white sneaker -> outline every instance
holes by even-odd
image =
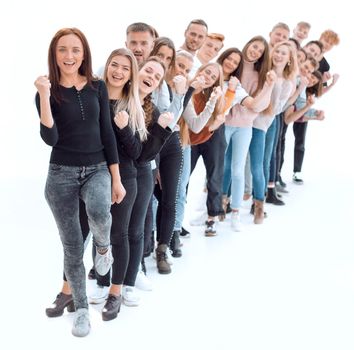
[[[231,226],[234,231],[238,232],[242,231],[242,226],[240,218],[240,214],[239,211],[233,211],[231,214]]]
[[[106,275],[110,269],[112,264],[114,260],[111,251],[111,247],[108,247],[106,252],[104,254],[100,254],[98,248],[96,248],[95,265],[95,269],[98,274],[102,276]]]
[[[95,288],[89,296],[89,303],[92,304],[98,304],[102,303],[107,299],[109,292],[109,287],[105,286],[101,286],[96,284]]]
[[[137,306],[138,306],[140,301],[140,297],[137,294],[134,287],[130,286],[123,286],[122,293],[122,297],[123,303],[127,306],[132,306],[130,307]]]
[[[173,265],[173,258],[169,249],[169,247],[166,251],[167,258],[166,260],[169,265]],[[152,255],[155,260],[156,260],[156,249],[154,250]]]
[[[151,291],[153,286],[152,283],[144,273],[144,272],[140,270],[137,275],[135,282],[135,287],[141,290],[146,291]]]

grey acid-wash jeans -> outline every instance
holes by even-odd
[[[64,254],[64,271],[71,288],[74,302],[76,309],[83,308],[88,308],[86,292],[86,281],[85,270],[83,260],[84,246],[79,217],[79,199],[81,198],[85,203],[89,226],[93,236],[93,240],[95,245],[100,248],[108,247],[110,243],[111,216],[110,212],[111,204],[111,177],[106,162],[94,165],[86,166],[67,166],[54,164],[50,164],[47,179],[45,190],[45,197],[54,216],[63,246]]]

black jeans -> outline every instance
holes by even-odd
[[[191,159],[191,173],[192,173],[200,156],[202,156],[206,168],[207,184],[207,210],[209,216],[214,217],[224,213],[222,206],[222,189],[224,166],[224,159],[226,147],[225,132],[224,124],[218,129],[217,129],[209,140],[201,144],[192,146]]]
[[[174,132],[164,145],[160,153],[159,173],[161,183],[155,185],[154,193],[158,203],[156,219],[157,237],[159,244],[165,244],[169,245],[173,232],[176,215],[176,200],[182,165],[183,163],[183,154],[179,136],[179,132]]]
[[[305,142],[307,127],[308,122],[297,122],[293,123],[293,131],[295,139],[294,150],[294,163],[293,172],[301,172],[304,157],[305,151]]]
[[[121,203],[111,205],[111,211],[112,219],[111,236],[110,236],[114,261],[112,267],[112,284],[120,285],[123,283],[126,273],[130,256],[130,249],[128,237],[128,229],[133,207],[137,193],[137,182],[136,178],[131,178],[129,179],[122,179],[122,183],[126,191],[126,195]],[[104,276],[101,276],[96,273],[97,284],[103,286],[110,286],[110,281],[111,271]]]
[[[149,162],[147,165],[137,167],[138,174],[137,175],[137,194],[132,211],[129,226],[128,236],[129,242],[129,261],[123,285],[134,286],[137,274],[139,270],[139,266],[143,256],[144,238],[144,227],[146,214],[153,190],[153,183],[151,166]]]

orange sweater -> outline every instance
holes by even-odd
[[[209,140],[213,134],[213,131],[209,131],[209,127],[212,122],[215,118],[210,118],[208,122],[204,128],[197,134],[189,130],[190,145],[197,145],[205,142]],[[204,96],[200,93],[193,96],[193,102],[195,110],[197,115],[202,112],[205,107],[206,103]],[[225,105],[222,113],[226,113],[229,108],[230,108],[235,95],[235,91],[232,91],[228,89],[224,95],[225,101]]]

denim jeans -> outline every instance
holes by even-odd
[[[256,128],[252,128],[252,137],[249,150],[250,157],[252,178],[253,190],[253,198],[256,200],[264,201],[265,193],[264,189],[265,187],[265,182],[263,166],[264,157],[265,139],[265,132],[262,130]]]
[[[182,167],[181,176],[178,188],[176,200],[176,218],[175,222],[174,229],[175,230],[181,231],[184,217],[184,211],[187,198],[187,186],[189,182],[191,169],[191,148],[188,144],[183,150],[183,162]]]
[[[64,271],[71,288],[76,309],[81,308],[88,308],[86,292],[86,281],[85,270],[83,262],[84,244],[80,223],[79,212],[79,199],[82,199],[85,204],[90,230],[93,235],[94,242],[97,247],[108,247],[110,243],[111,216],[110,212],[111,202],[111,178],[106,162],[95,165],[87,166],[67,166],[54,164],[50,164],[45,189],[45,196],[56,222],[58,228],[64,251]]]
[[[263,166],[264,168],[265,186],[264,190],[265,194],[267,192],[268,182],[270,179],[270,175],[274,176],[274,172],[272,168],[272,174],[270,169],[274,146],[274,143],[277,131],[277,118],[274,118],[274,119],[271,125],[268,129],[266,133],[265,143],[264,156],[264,162]]]
[[[227,144],[225,153],[224,162],[224,172],[222,189],[223,195],[225,195],[228,197],[232,196],[231,195],[231,170],[232,150],[232,141],[231,137],[229,141],[226,140],[228,144]]]
[[[245,185],[245,180],[244,176],[245,172],[245,165],[250,143],[252,136],[252,128],[243,128],[237,127],[225,126],[225,137],[227,144],[232,139],[231,158],[231,209],[240,209],[243,197]]]
[[[301,172],[304,158],[305,150],[305,144],[306,134],[308,122],[296,122],[294,123],[293,124],[293,132],[295,137],[294,148],[294,161],[293,172]]]

